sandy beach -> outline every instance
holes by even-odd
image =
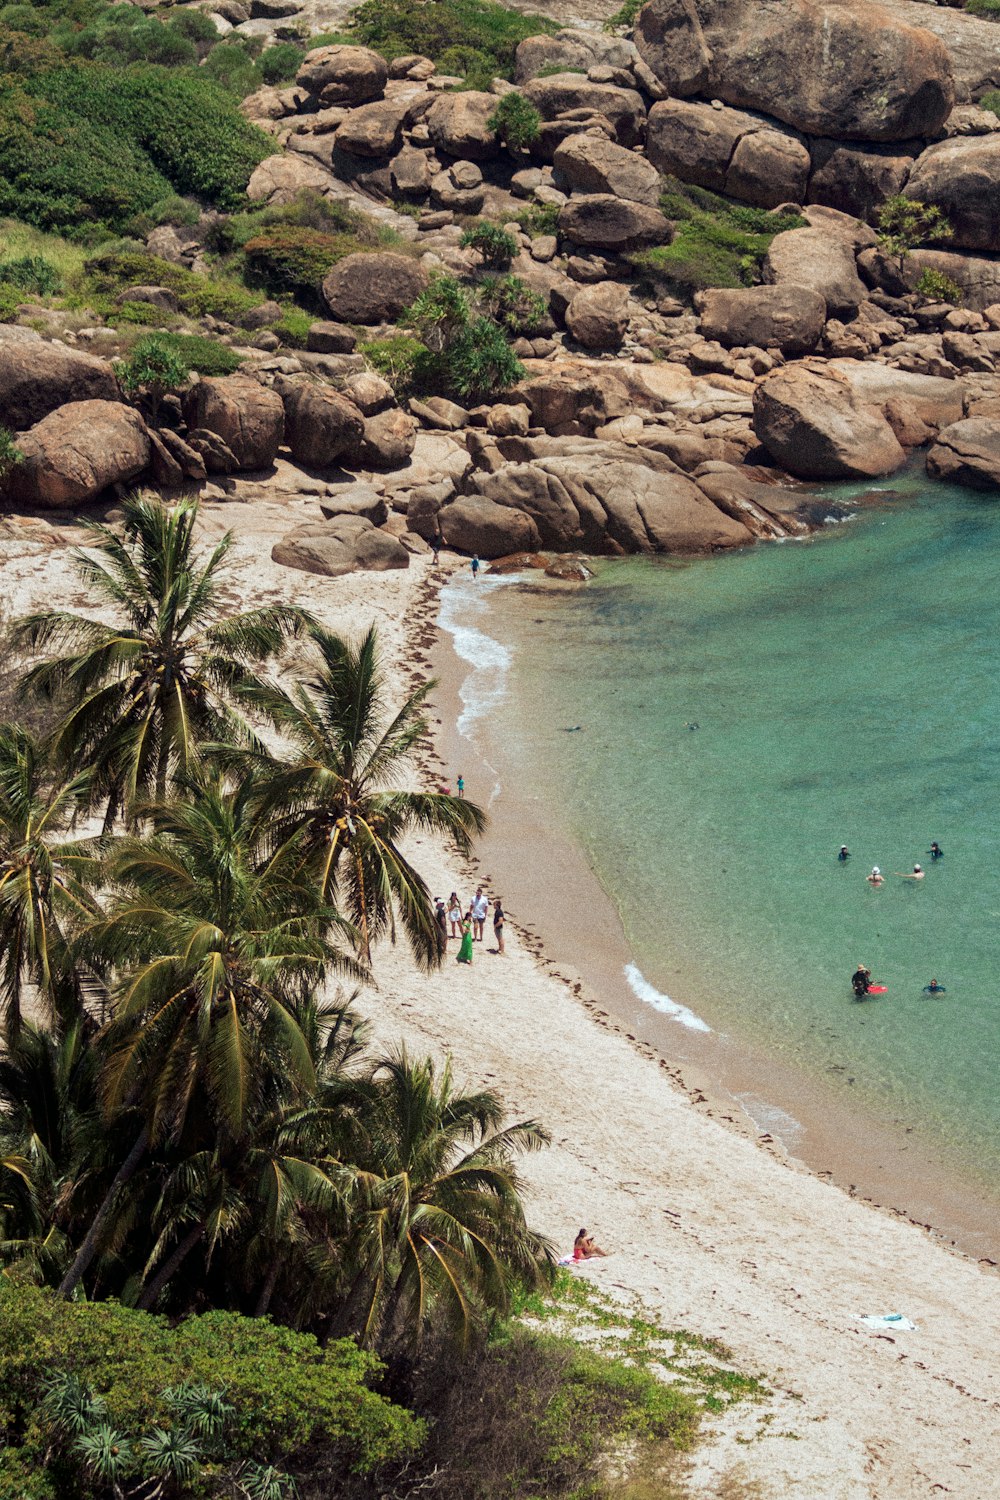
[[[419,975],[404,947],[377,952],[375,988],[360,1000],[380,1042],[452,1059],[461,1084],[497,1088],[514,1118],[537,1117],[552,1131],[552,1146],[526,1163],[531,1221],[566,1250],[583,1223],[614,1253],[581,1271],[613,1294],[634,1300],[664,1324],[725,1340],[743,1369],[762,1376],[775,1393],[767,1404],[738,1410],[709,1434],[692,1462],[693,1493],[717,1495],[722,1475],[740,1477],[760,1500],[912,1500],[937,1494],[977,1500],[1000,1496],[995,1464],[1000,1438],[1000,1281],[994,1271],[943,1247],[919,1228],[873,1208],[764,1148],[737,1121],[697,1107],[675,1080],[669,1060],[632,1041],[603,1018],[580,976],[546,955],[537,936],[510,920],[503,959],[477,944],[472,967],[456,966],[453,949],[439,974]],[[324,579],[278,567],[270,562],[270,544],[296,520],[312,518],[309,502],[297,502],[294,517],[289,504],[206,507],[203,526],[213,537],[229,526],[238,534],[230,596],[235,608],[276,598],[307,604],[328,626],[349,633],[377,623],[393,681],[400,692],[428,672],[436,640],[437,586],[443,579],[418,558],[408,571]],[[0,564],[7,617],[50,604],[81,610],[86,602],[65,550],[12,541],[4,544]],[[427,840],[415,852],[435,894],[492,887],[494,877],[485,860],[465,867]],[[914,1332],[874,1333],[858,1321],[857,1314],[900,1312],[918,1325]],[[446,732],[455,705],[443,687],[432,712]],[[522,905],[516,890],[500,891],[513,913]]]

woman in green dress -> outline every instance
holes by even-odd
[[[461,925],[462,938],[456,961],[460,963],[472,964],[473,955],[472,917],[471,910],[464,918]]]

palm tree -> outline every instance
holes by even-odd
[[[234,540],[229,532],[202,563],[194,557],[194,537],[199,507],[194,501],[181,501],[171,513],[158,500],[136,496],[126,501],[122,536],[105,525],[87,523],[95,541],[95,551],[76,553],[77,570],[93,591],[97,607],[112,612],[115,624],[64,612],[46,612],[21,619],[14,626],[14,642],[34,652],[53,651],[26,673],[25,686],[48,697],[69,695],[69,707],[53,738],[56,748],[72,766],[93,765],[108,799],[107,828],[123,806],[131,809],[144,794],[163,798],[171,778],[190,776],[198,767],[205,742],[247,739],[247,726],[233,709],[233,699],[259,665],[278,653],[289,634],[298,633],[307,619],[302,611],[281,605],[226,616],[221,608],[220,572]]]
[[[526,1226],[515,1157],[548,1143],[548,1133],[534,1120],[503,1127],[503,1105],[493,1091],[465,1094],[456,1092],[449,1063],[438,1078],[432,1061],[411,1062],[403,1052],[376,1065],[371,1095],[361,1118],[362,1136],[354,1144],[351,1256],[355,1275],[340,1318],[346,1329],[389,1352],[416,1343],[434,1311],[465,1341],[484,1309],[505,1311],[516,1284],[539,1284],[553,1264],[550,1245]]]
[[[417,959],[426,968],[441,962],[438,935],[427,885],[401,848],[402,838],[415,829],[443,834],[460,853],[470,853],[472,836],[483,832],[486,817],[474,803],[446,794],[404,790],[397,783],[428,727],[421,708],[434,683],[430,681],[408,697],[393,718],[387,718],[385,684],[379,668],[377,635],[373,626],[356,646],[317,626],[310,631],[319,653],[321,667],[312,679],[295,685],[288,694],[267,685],[246,694],[258,709],[267,713],[293,746],[294,760],[265,768],[264,812],[276,815],[276,838],[299,840],[321,900],[346,912],[360,934],[362,955],[370,962],[372,943],[387,932],[395,942],[397,913]]]
[[[231,791],[189,783],[189,801],[148,808],[153,831],[149,839],[122,838],[112,870],[114,884],[107,916],[88,929],[87,945],[122,976],[112,991],[113,1015],[104,1039],[103,1104],[109,1120],[131,1110],[137,1118],[138,1134],[95,1217],[61,1289],[68,1295],[93,1259],[115,1202],[150,1148],[168,1140],[183,1149],[226,1148],[241,1139],[276,1077],[306,1100],[316,1084],[313,1060],[297,1014],[331,968],[358,976],[358,965],[331,942],[330,933],[354,933],[299,875],[301,860],[293,842],[266,861],[261,856],[261,829],[252,814],[247,786]]]
[[[32,988],[54,1018],[59,1013],[65,1019],[77,1009],[79,979],[72,957],[73,929],[96,914],[97,908],[90,888],[101,866],[93,841],[73,841],[67,835],[90,801],[92,776],[85,770],[64,779],[59,777],[34,737],[17,725],[0,726],[0,988],[7,1039],[12,1044],[19,1030],[26,991]]]

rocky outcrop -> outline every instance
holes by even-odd
[[[588,73],[594,66],[630,71],[638,57],[635,44],[624,38],[600,32],[566,28],[553,35],[540,35],[528,38],[519,44],[515,56],[515,82],[521,86],[544,73],[550,75],[557,71]]]
[[[442,94],[434,101],[426,115],[426,123],[432,143],[441,151],[455,158],[483,160],[496,155],[499,150],[499,140],[487,122],[496,111],[498,100],[494,95],[469,90],[454,94]]]
[[[804,479],[823,480],[879,477],[896,471],[906,458],[891,426],[878,409],[858,401],[847,382],[819,369],[794,366],[771,373],[756,389],[753,404],[753,429],[772,458],[791,474]]]
[[[617,142],[627,147],[640,144],[645,135],[646,109],[642,96],[634,89],[592,82],[573,73],[565,73],[533,79],[522,90],[546,120],[553,121],[573,113],[606,120]]]
[[[556,184],[565,191],[612,196],[655,207],[660,193],[660,183],[658,171],[645,157],[612,142],[603,131],[590,130],[567,137],[556,149],[552,158]]]
[[[954,138],[932,146],[917,159],[904,190],[906,196],[937,207],[943,211],[953,232],[948,245],[972,250],[1000,251],[1000,135],[990,135]]]
[[[935,135],[955,104],[950,60],[944,44],[924,28],[901,23],[879,5],[863,0],[773,0],[763,7],[752,0],[649,0],[636,17],[635,41],[641,55],[674,98],[716,97],[737,108],[758,109],[808,135],[879,142]]]
[[[352,401],[329,387],[297,381],[284,395],[285,435],[294,460],[312,468],[327,467],[346,457],[356,455],[364,435],[365,423],[361,413]]]
[[[831,140],[813,140],[812,145],[812,172],[809,180],[808,197],[810,202],[827,206],[862,218],[875,220],[879,209],[887,199],[900,193],[910,172],[919,144],[896,146],[861,145]]]
[[[390,252],[359,253],[350,254],[338,262],[323,280],[322,291],[324,300],[334,320],[351,324],[374,324],[391,321],[413,302],[428,283],[427,273],[417,260]]]
[[[249,376],[235,374],[226,377],[201,379],[187,394],[184,403],[185,418],[190,429],[203,429],[218,436],[234,457],[239,468],[246,470],[266,469],[272,464],[284,436],[284,410],[281,397]]]
[[[357,451],[357,462],[360,467],[377,470],[399,468],[411,455],[415,447],[416,426],[411,415],[396,408],[379,413],[365,420],[363,436]]]
[[[282,565],[326,577],[338,577],[357,570],[378,571],[408,568],[410,554],[397,538],[377,528],[364,516],[348,514],[334,517],[323,525],[309,525],[298,528],[272,547],[272,560]]]
[[[341,104],[358,105],[381,97],[388,77],[387,65],[379,54],[365,47],[335,45],[317,48],[307,53],[297,76],[297,83],[311,94],[316,95],[323,106]]]
[[[824,298],[828,318],[853,317],[866,295],[866,289],[858,274],[853,245],[846,239],[821,228],[804,228],[782,232],[772,240],[764,264],[764,280],[776,285],[805,287],[817,292]]]
[[[959,421],[941,431],[927,455],[926,468],[931,477],[979,490],[991,491],[1000,489],[1000,419],[971,418]]]
[[[791,355],[812,352],[818,345],[826,319],[826,303],[822,294],[813,288],[790,283],[739,290],[713,289],[702,294],[700,305],[702,336],[728,347],[753,346],[779,349],[782,353]]]
[[[276,207],[291,203],[306,190],[323,191],[329,188],[334,180],[331,172],[317,163],[292,153],[267,157],[252,173],[246,191],[251,202],[259,202]]]
[[[75,508],[90,502],[110,486],[128,483],[141,473],[150,461],[151,447],[145,424],[137,411],[119,402],[97,399],[71,402],[50,413],[17,438],[22,458],[10,471],[3,488],[6,499],[33,508]]]
[[[785,202],[802,202],[810,170],[810,154],[801,137],[764,118],[740,110],[715,108],[711,104],[672,98],[653,105],[648,120],[647,153],[652,164],[661,172],[769,209]]]
[[[336,132],[336,149],[364,157],[380,157],[394,155],[401,143],[403,129],[412,116],[413,104],[409,98],[399,96],[374,101],[351,110]]]
[[[34,330],[0,324],[0,423],[13,431],[20,431],[33,425],[58,408],[72,402],[94,401],[113,402],[121,399],[114,368],[106,361],[71,349],[64,344],[45,340]]]
[[[535,550],[539,544],[538,530],[530,517],[522,511],[481,495],[464,496],[438,512],[438,521],[441,532],[447,544],[468,554],[475,554],[487,561],[517,552]]]
[[[635,250],[654,243],[669,243],[671,226],[659,209],[602,194],[575,196],[559,211],[559,232],[574,244],[586,249],[606,250],[618,253]]]

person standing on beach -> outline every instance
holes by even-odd
[[[460,774],[457,779],[457,796],[464,799],[465,787],[464,777]]]
[[[444,903],[441,898],[435,898],[435,920],[438,932],[438,947],[439,955],[443,958],[447,950],[448,934],[448,918]]]
[[[439,563],[440,550],[444,539],[439,529],[433,539],[431,544],[432,548],[432,565],[436,567]]]
[[[489,901],[480,885],[477,889],[471,908],[471,913],[473,920],[473,930],[474,940],[484,941],[484,925],[489,909]]]
[[[472,965],[473,959],[472,913],[471,909],[461,924],[462,940],[455,960],[459,963]]]
[[[481,565],[478,555],[473,555],[470,565],[473,578],[477,579],[479,574]]]
[[[451,927],[451,938],[459,938],[462,918],[461,905],[458,895],[453,891],[449,899],[448,916]]]
[[[504,939],[504,913],[500,899],[496,898],[494,902],[494,912],[493,921],[494,933],[497,945],[497,952],[500,956],[505,954]]]

